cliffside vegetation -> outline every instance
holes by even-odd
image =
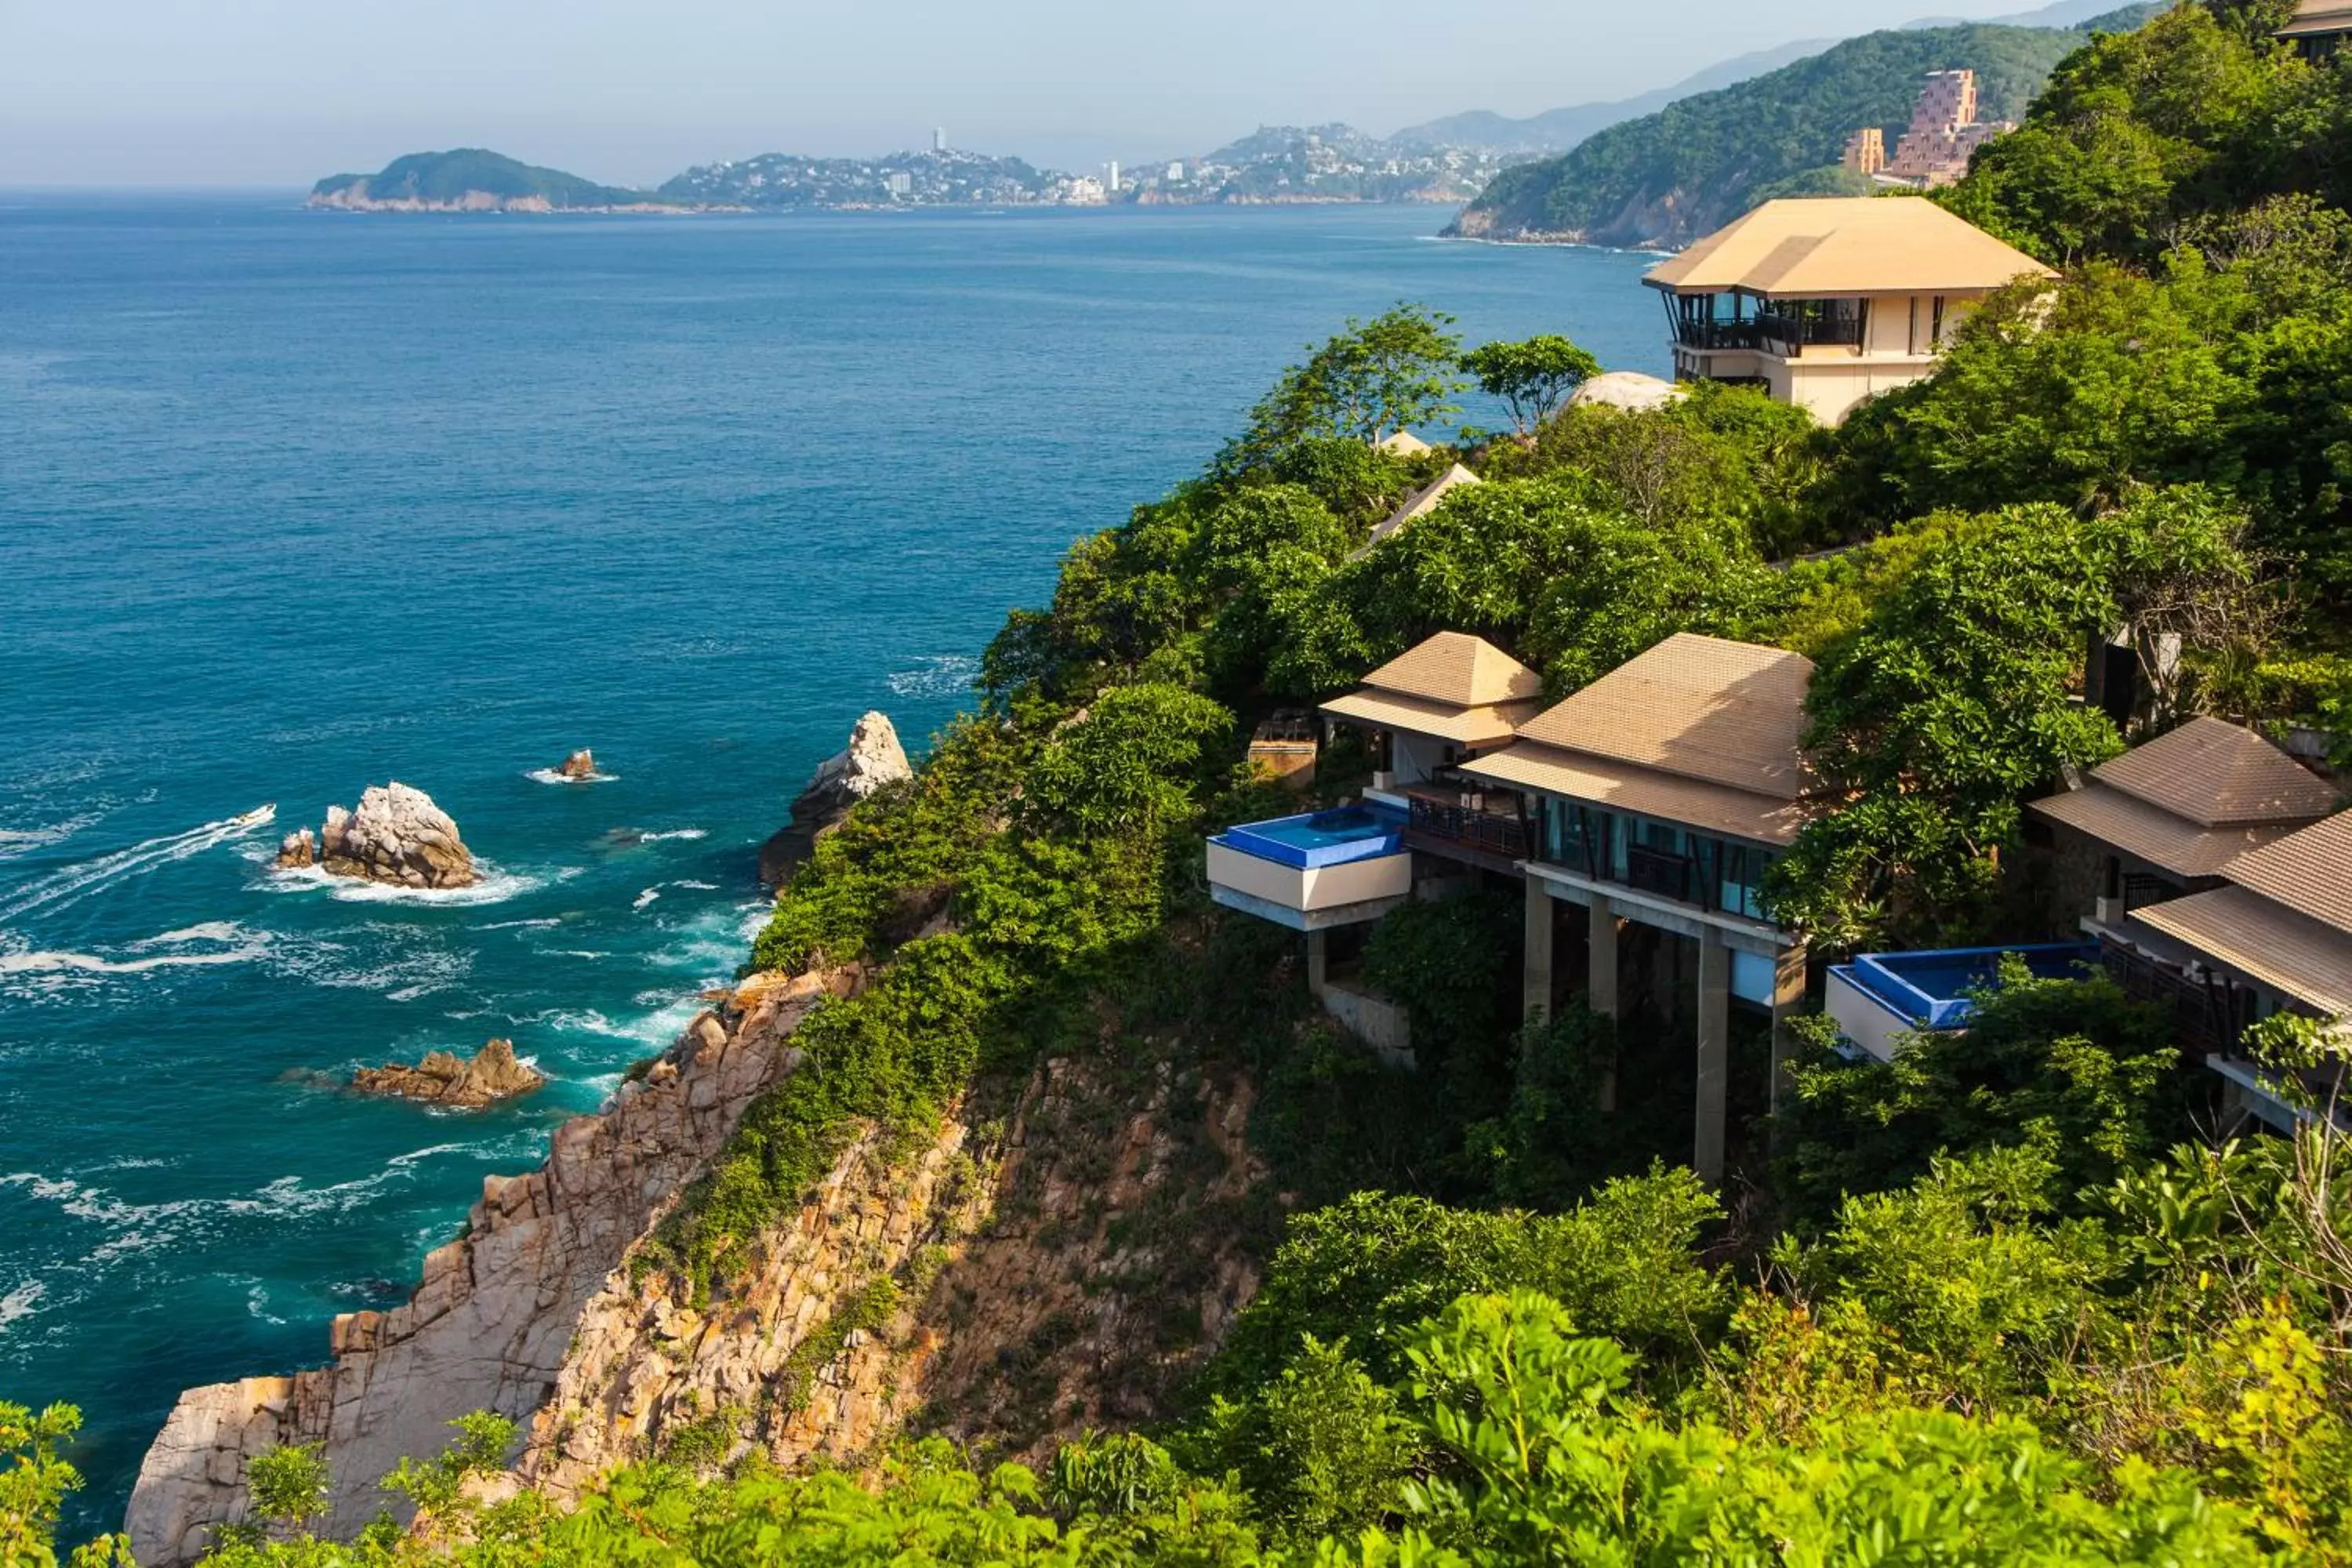
[[[2352,1216],[2333,1132],[2213,1145],[2166,1025],[2099,981],[2010,979],[1969,1030],[1879,1065],[1806,1047],[1770,1156],[1756,1136],[1721,1194],[1676,1167],[1690,1103],[1659,1018],[1515,1020],[1511,907],[1478,897],[1407,906],[1373,935],[1366,972],[1412,1016],[1418,1070],[1387,1068],[1310,1010],[1287,935],[1212,907],[1200,882],[1199,835],[1295,800],[1238,766],[1245,724],[1271,706],[1330,693],[1434,629],[1486,635],[1570,691],[1673,630],[1705,630],[1797,647],[1816,658],[1812,745],[1844,808],[1806,831],[1769,893],[1822,946],[2032,932],[2055,917],[2016,876],[2021,802],[2122,740],[2074,690],[2087,637],[2181,638],[2180,661],[2150,659],[2158,723],[2200,710],[2260,721],[2346,712],[2352,548],[2328,434],[2352,325],[2352,268],[2325,143],[2352,105],[2352,75],[2273,49],[2260,7],[2186,8],[2074,56],[2033,118],[2034,136],[2179,172],[2154,189],[2028,151],[1979,167],[1954,201],[2073,265],[2037,309],[2011,300],[1969,323],[1939,375],[1826,433],[1749,391],[1711,387],[1654,413],[1573,406],[1532,434],[1400,459],[1363,439],[1442,407],[1460,373],[1444,321],[1409,309],[1349,329],[1290,372],[1201,477],[1071,550],[1050,605],[1013,614],[984,658],[982,709],[941,735],[918,777],[876,795],[793,877],[755,952],[762,966],[866,965],[872,983],[803,1026],[803,1068],[769,1093],[646,1255],[715,1302],[849,1135],[877,1125],[914,1136],[1061,1056],[1129,1071],[1236,1064],[1258,1084],[1250,1136],[1275,1180],[1217,1217],[1263,1246],[1265,1281],[1184,1402],[1150,1433],[1075,1434],[1040,1470],[932,1441],[903,1444],[868,1474],[776,1474],[757,1456],[628,1468],[568,1511],[534,1494],[481,1501],[497,1436],[478,1424],[400,1482],[425,1525],[339,1546],[310,1539],[299,1457],[257,1467],[257,1528],[215,1554],[221,1563],[2352,1563]],[[68,1422],[0,1406],[0,1561],[45,1563]],[[1486,477],[1375,549],[1361,548],[1394,500],[1460,457]],[[2272,1026],[2258,1049],[2344,1050],[2322,1026]],[[2270,137],[2266,174],[2204,177]],[[1368,764],[1339,752],[1318,787],[1338,794]]]
[[[2020,119],[2057,63],[2084,43],[2083,30],[1977,25],[1872,33],[1719,90],[1680,99],[1656,112],[1601,130],[1559,157],[1503,171],[1455,222],[1460,233],[1505,237],[1541,235],[1624,247],[1678,247],[1704,236],[1771,195],[1851,195],[1837,167],[1845,139],[1862,126],[1884,127],[1890,148],[1909,120],[1925,72],[1965,67],[1977,71],[1983,119]],[[2084,27],[2135,26],[2151,8],[2135,5]]]

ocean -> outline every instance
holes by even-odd
[[[1436,209],[1360,207],[708,217],[375,217],[302,213],[289,194],[0,194],[0,1399],[84,1409],[76,1531],[111,1527],[146,1447],[182,1386],[321,1363],[333,1314],[395,1303],[492,1173],[529,1168],[561,1120],[595,1109],[630,1062],[660,1048],[742,960],[761,914],[754,851],[863,710],[885,709],[914,750],[967,701],[976,656],[1011,606],[1043,602],[1062,549],[1196,471],[1301,344],[1403,299],[1450,311],[1470,340],[1566,331],[1615,368],[1665,371],[1662,323],[1632,254],[1435,242]],[[461,892],[407,893],[271,871],[277,837],[389,778],[426,789],[456,819],[489,875]],[[553,1081],[519,1104],[467,1115],[352,1097],[334,1087],[356,1066],[477,1047],[501,1035]],[[569,785],[541,775],[582,745],[609,777]],[[278,822],[248,830],[231,819],[268,802]]]

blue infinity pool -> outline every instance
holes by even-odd
[[[1856,984],[1873,993],[1923,1028],[1954,1028],[1965,1025],[1973,1010],[1972,993],[1996,981],[2003,954],[2014,952],[2023,959],[2032,973],[2043,978],[2074,977],[2079,964],[2097,962],[2099,949],[2095,943],[2072,942],[1969,949],[1922,951],[1860,956],[1843,970]]]
[[[1402,816],[1366,806],[1345,806],[1231,827],[1216,840],[1229,847],[1276,863],[1305,869],[1402,853]]]

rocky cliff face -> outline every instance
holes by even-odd
[[[184,1394],[143,1462],[125,1521],[141,1563],[153,1568],[191,1561],[215,1525],[243,1518],[242,1458],[284,1442],[325,1442],[335,1479],[329,1521],[334,1531],[355,1531],[381,1504],[374,1483],[404,1457],[438,1452],[453,1418],[481,1408],[527,1419],[558,1383],[580,1314],[663,1207],[725,1142],[750,1100],[793,1065],[789,1032],[823,994],[849,988],[854,977],[833,973],[776,986],[729,1018],[703,1014],[639,1082],[625,1084],[607,1111],[565,1123],[541,1169],[520,1178],[488,1178],[460,1237],[428,1255],[412,1300],[390,1311],[341,1316],[331,1330],[332,1364],[318,1370],[193,1389]]]
[[[1123,1086],[1098,1069],[1060,1061],[1035,1074],[1006,1118],[967,1105],[917,1150],[892,1150],[875,1134],[851,1147],[794,1224],[765,1237],[758,1267],[719,1299],[696,1310],[680,1283],[655,1270],[635,1280],[616,1273],[581,1314],[575,1349],[532,1425],[519,1469],[524,1482],[564,1498],[617,1464],[654,1458],[715,1467],[755,1449],[786,1468],[815,1457],[856,1466],[892,1435],[909,1428],[992,1439],[1013,1457],[1039,1459],[1060,1439],[1090,1426],[1136,1424],[1163,1413],[1166,1395],[1215,1343],[1257,1283],[1237,1214],[1265,1173],[1242,1143],[1249,1097],[1238,1083],[1180,1082],[1173,1069]]]
[[[278,1443],[322,1441],[335,1481],[330,1527],[352,1531],[381,1505],[374,1481],[404,1457],[438,1451],[456,1415],[488,1407],[526,1424],[518,1479],[565,1497],[616,1464],[654,1457],[709,1467],[757,1447],[784,1465],[819,1456],[856,1465],[899,1429],[991,1436],[1017,1457],[1036,1458],[1078,1429],[1151,1419],[1256,1288],[1250,1242],[1272,1209],[1263,1171],[1243,1142],[1250,1100],[1245,1082],[1190,1068],[1171,1041],[1155,1064],[1055,1061],[989,1102],[964,1105],[913,1147],[872,1131],[854,1142],[798,1215],[761,1238],[750,1273],[699,1307],[680,1279],[630,1265],[632,1248],[719,1149],[751,1099],[796,1066],[790,1030],[823,995],[851,990],[855,976],[755,979],[722,1012],[705,1015],[603,1114],[566,1124],[541,1169],[519,1179],[490,1178],[460,1237],[430,1255],[409,1304],[336,1320],[331,1367],[187,1391],[145,1459],[126,1523],[142,1563],[159,1568],[191,1561],[216,1525],[244,1516],[243,1462]]]

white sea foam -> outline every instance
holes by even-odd
[[[667,885],[677,889],[699,891],[718,891],[718,885],[700,880],[688,879],[680,879]]]
[[[554,768],[541,768],[529,771],[524,776],[539,783],[554,785],[573,785],[614,782],[619,776],[600,771],[579,776],[567,775]]]
[[[499,921],[488,923],[475,929],[485,931],[519,929],[549,929],[558,927],[562,923],[561,918],[548,917]]]
[[[950,696],[968,692],[980,671],[980,661],[967,654],[923,656],[915,668],[888,673],[885,682],[895,696],[909,698]]]
[[[278,893],[325,892],[336,901],[472,907],[499,903],[545,885],[544,877],[501,870],[492,863],[477,858],[478,880],[465,887],[436,889],[414,888],[331,873],[317,866],[271,868],[255,889]]]
[[[653,843],[672,840],[693,841],[708,837],[708,830],[698,827],[688,827],[677,829],[644,832],[637,840],[642,843]]]
[[[37,910],[58,910],[121,880],[184,859],[253,833],[264,822],[232,817],[149,840],[33,879],[0,897],[0,921],[12,921]]]
[[[48,973],[130,974],[175,967],[220,965],[244,963],[268,956],[272,940],[265,933],[250,932],[232,922],[211,922],[128,943],[122,951],[142,956],[113,959],[101,954],[52,951],[0,952],[0,975]],[[209,951],[157,951],[199,946],[206,945]]]
[[[642,910],[660,898],[660,890],[656,888],[648,888],[642,890],[633,903],[632,910]]]
[[[103,814],[100,812],[88,812],[62,822],[27,829],[0,828],[0,860],[9,859],[61,842],[98,821]]]
[[[25,1280],[0,1297],[0,1331],[5,1331],[8,1325],[31,1314],[47,1293],[47,1286],[39,1280]]]

